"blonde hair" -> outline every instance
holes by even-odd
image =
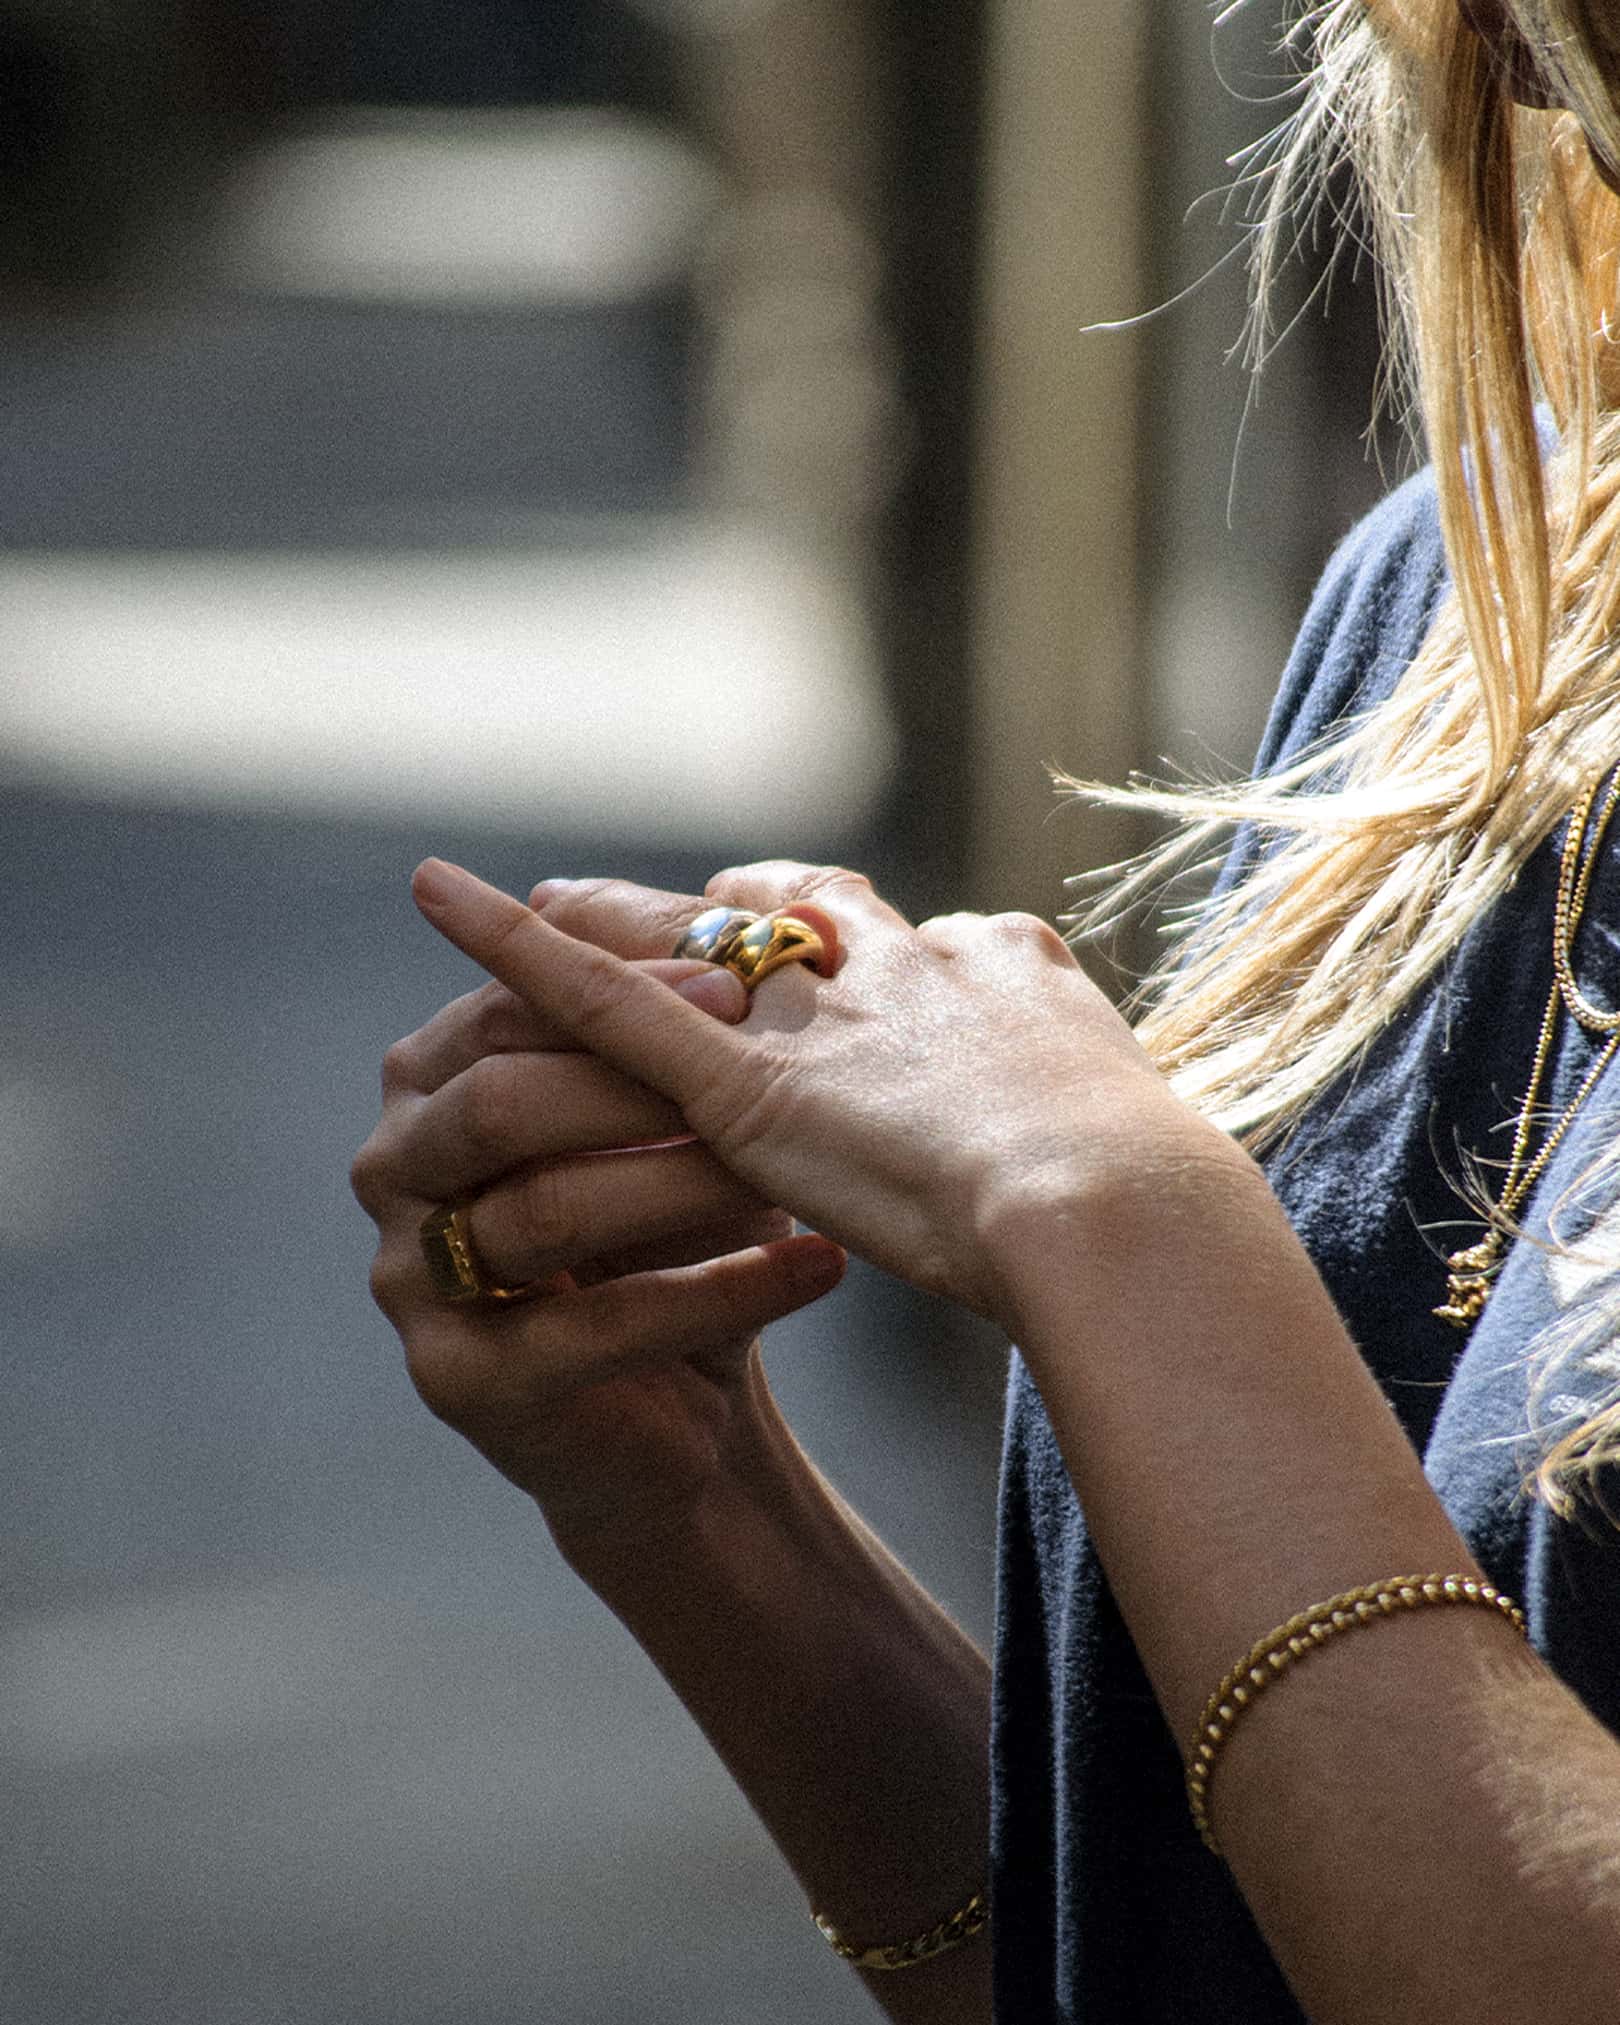
[[[1264,351],[1264,306],[1301,215],[1345,160],[1354,168],[1384,294],[1392,387],[1419,421],[1435,471],[1451,587],[1417,655],[1387,699],[1279,772],[1218,790],[1121,789],[1105,798],[1174,815],[1180,831],[1133,867],[1093,923],[1213,850],[1235,821],[1252,824],[1272,845],[1243,882],[1199,908],[1148,991],[1139,1036],[1182,1095],[1257,1151],[1276,1142],[1316,1094],[1354,1063],[1549,835],[1583,784],[1620,759],[1620,344],[1610,330],[1620,258],[1620,203],[1593,158],[1620,164],[1620,51],[1593,28],[1596,0],[1499,0],[1560,109],[1536,109],[1511,98],[1500,56],[1463,22],[1456,0],[1330,0],[1304,14],[1289,37],[1312,57],[1294,114],[1254,165],[1256,358]],[[1537,1481],[1555,1507],[1620,1453],[1620,1383],[1600,1409],[1555,1443]],[[1587,1301],[1585,1333],[1563,1329],[1561,1355],[1620,1334],[1620,1279]],[[1559,445],[1545,460],[1537,434],[1536,403],[1551,409]]]

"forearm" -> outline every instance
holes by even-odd
[[[1378,1578],[1430,1570],[1477,1571],[1257,1171],[1199,1130],[1159,1164],[1134,1151],[1132,1176],[1065,1203],[1058,1195],[1015,1216],[998,1236],[1020,1336],[1118,1599],[1178,1741],[1188,1739],[1209,1689],[1257,1638],[1307,1604]],[[1377,2020],[1426,2025],[1609,2004],[1620,1965],[1620,1750],[1493,1612],[1424,1611],[1329,1642],[1258,1700],[1236,1726],[1213,1779],[1212,1816],[1225,1853],[1278,1958],[1317,2025]]]
[[[561,1543],[571,1562],[630,1629],[707,1735],[796,1874],[811,1905],[858,1946],[901,1940],[926,1931],[986,1884],[989,1672],[983,1655],[830,1490],[794,1442],[756,1369],[724,1476],[693,1513],[655,1543],[594,1536]],[[866,1977],[873,1994],[892,2019],[942,2025],[984,2025],[989,2016],[989,1945],[982,1937],[916,1968]]]

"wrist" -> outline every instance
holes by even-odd
[[[1027,1353],[1054,1332],[1066,1338],[1081,1324],[1088,1335],[1104,1336],[1137,1306],[1145,1283],[1218,1265],[1224,1276],[1231,1268],[1224,1249],[1266,1229],[1280,1212],[1257,1165],[1234,1140],[1161,1089],[1128,1117],[1114,1116],[1104,1137],[1079,1127],[1061,1154],[998,1177],[979,1219],[996,1320]]]
[[[588,1509],[540,1506],[554,1540],[568,1565],[616,1614],[627,1619],[663,1610],[678,1593],[689,1598],[694,1588],[725,1581],[728,1563],[748,1555],[749,1547],[793,1499],[795,1481],[815,1476],[775,1403],[756,1345],[729,1389],[724,1423],[711,1429],[712,1450],[695,1482],[654,1499],[595,1500]]]

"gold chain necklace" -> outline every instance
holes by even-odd
[[[1483,1240],[1448,1257],[1447,1299],[1431,1312],[1461,1329],[1470,1326],[1484,1309],[1505,1255],[1509,1222],[1539,1178],[1607,1066],[1620,1049],[1620,1010],[1605,1012],[1586,999],[1575,981],[1571,959],[1572,944],[1586,901],[1601,842],[1620,795],[1620,771],[1616,770],[1594,823],[1590,817],[1600,782],[1593,781],[1573,807],[1562,853],[1553,932],[1554,981],[1543,1016],[1529,1082],[1519,1114],[1507,1170]],[[1540,1087],[1551,1053],[1561,1005],[1585,1031],[1607,1037],[1578,1089],[1531,1158],[1528,1154]]]

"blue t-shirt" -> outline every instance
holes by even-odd
[[[1451,1517],[1490,1578],[1526,1606],[1535,1647],[1605,1723],[1620,1733],[1620,1532],[1560,1521],[1524,1492],[1530,1411],[1525,1350],[1583,1289],[1590,1265],[1520,1239],[1505,1264],[1484,1314],[1466,1337],[1430,1312],[1446,1297],[1445,1255],[1482,1234],[1455,1185],[1467,1152],[1502,1162],[1528,1079],[1548,992],[1561,826],[1460,944],[1440,977],[1383,1032],[1354,1072],[1321,1096],[1267,1168],[1272,1185],[1417,1449]],[[997,2018],[1005,2024],[1300,2025],[1302,2017],[1224,1865],[1199,1843],[1186,1811],[1180,1741],[1168,1729],[1099,1566],[1035,1384],[1014,1357],[1002,1484],[993,1736],[992,1872]],[[1349,711],[1385,697],[1420,645],[1447,579],[1431,477],[1405,484],[1352,534],[1327,570],[1293,652],[1260,754],[1262,771],[1299,752]],[[1608,840],[1593,880],[1575,953],[1587,997],[1620,1007],[1620,838]],[[1521,1215],[1528,1234],[1544,1233],[1551,1208],[1602,1149],[1620,1111],[1620,1062],[1594,1090]],[[1556,1118],[1602,1046],[1565,1016],[1540,1101]],[[1603,1381],[1565,1373],[1549,1410],[1566,1413]],[[1589,1203],[1579,1217],[1561,1209],[1559,1235],[1577,1238],[1603,1208]],[[1620,1209],[1603,1235],[1614,1253]]]

